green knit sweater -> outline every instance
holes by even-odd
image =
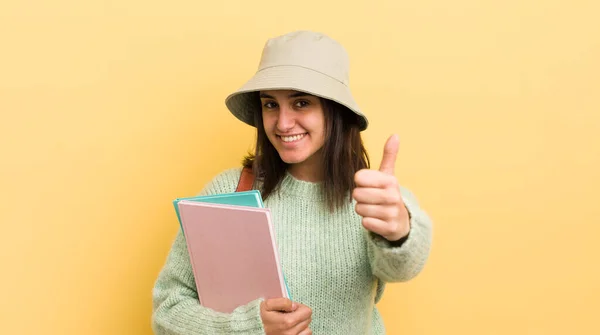
[[[349,203],[343,208],[331,213],[324,204],[319,184],[297,180],[288,173],[280,185],[280,189],[265,201],[265,206],[271,209],[282,266],[293,301],[308,305],[313,311],[310,327],[314,334],[338,335],[361,334],[384,334],[385,330],[382,319],[375,305],[380,298],[386,282],[406,281],[416,276],[422,269],[428,257],[431,243],[431,221],[408,190],[401,187],[401,193],[411,218],[411,230],[407,239],[401,246],[395,246],[378,236],[367,232],[361,225],[361,217],[353,211],[355,203]],[[219,313],[200,305],[184,237],[179,230],[166,262],[157,279],[153,292],[153,309],[152,326],[155,333],[163,335],[222,334],[264,334],[260,313],[261,298],[238,308],[231,314]],[[234,192],[242,169],[236,168],[227,170],[215,177],[202,191],[201,195]]]

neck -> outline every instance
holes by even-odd
[[[288,172],[296,179],[309,182],[321,182],[324,178],[322,170],[322,165],[318,155],[314,155],[307,160],[300,163],[292,164],[288,168]]]
[[[293,165],[288,168],[288,172],[296,179],[309,182],[320,182],[323,178],[322,173],[318,172],[303,166]]]

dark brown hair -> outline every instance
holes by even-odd
[[[359,128],[359,117],[343,105],[328,99],[320,98],[324,113],[326,126],[325,141],[322,158],[323,177],[322,191],[328,206],[331,210],[343,206],[345,201],[350,201],[350,193],[355,186],[354,179],[355,173],[361,169],[370,167],[370,161],[362,140]],[[255,153],[250,153],[244,158],[243,165],[253,169],[255,175],[262,183],[261,192],[263,200],[268,198],[277,188],[284,177],[288,166],[280,157],[278,153],[267,137],[263,124],[260,100],[257,92],[255,100],[257,105],[253,106],[256,111],[254,119],[257,130]]]

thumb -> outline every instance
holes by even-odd
[[[385,145],[382,160],[380,166],[379,171],[389,174],[393,175],[395,168],[395,163],[399,147],[399,137],[395,134],[388,139]]]

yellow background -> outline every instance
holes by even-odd
[[[172,198],[196,194],[210,178],[225,168],[236,166],[254,141],[253,130],[234,119],[224,108],[224,97],[253,74],[266,38],[300,28],[323,31],[343,43],[351,56],[351,87],[372,125],[363,135],[375,166],[379,164],[385,139],[394,132],[402,137],[396,169],[400,182],[412,189],[436,223],[431,258],[422,274],[410,283],[390,285],[381,306],[389,334],[597,334],[600,305],[600,139],[600,6],[597,1],[512,0],[338,1],[139,1],[53,1],[3,1],[0,5],[0,168],[1,270],[0,327],[2,334],[150,334],[151,290],[178,227],[171,202]]]

